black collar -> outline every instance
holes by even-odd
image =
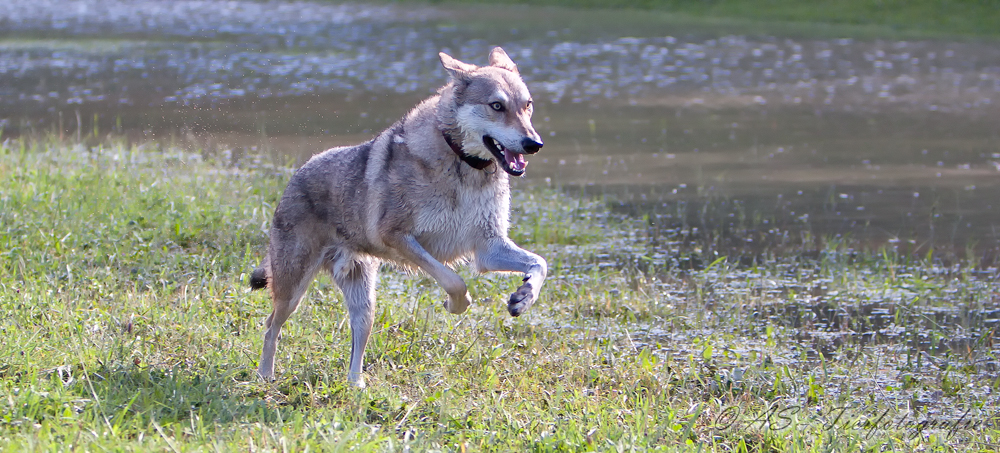
[[[447,132],[441,131],[444,139],[454,153],[463,161],[473,168],[479,170],[483,170],[494,161],[491,159],[484,159],[465,153],[459,145],[455,143]]]

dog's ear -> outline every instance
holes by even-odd
[[[490,65],[496,67],[506,69],[517,74],[518,72],[516,64],[512,61],[505,51],[500,47],[495,47],[491,52],[489,58]]]
[[[476,69],[475,65],[464,63],[440,51],[439,57],[443,66],[454,80],[458,81],[463,80],[467,80],[469,74]]]

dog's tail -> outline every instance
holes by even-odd
[[[268,284],[267,273],[264,266],[255,269],[252,273],[250,277],[249,282],[251,290],[257,290],[261,289],[266,288]]]

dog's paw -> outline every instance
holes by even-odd
[[[273,370],[269,371],[266,371],[262,369],[258,369],[256,373],[257,377],[262,381],[268,383],[274,381],[274,375]]]
[[[353,387],[360,390],[364,389],[366,386],[365,380],[361,374],[348,373],[348,383]]]
[[[511,294],[508,304],[508,311],[512,316],[517,317],[524,313],[534,303],[536,296],[532,287],[529,283],[525,282],[515,293]]]
[[[467,291],[462,297],[456,297],[452,296],[444,302],[444,306],[451,314],[461,314],[467,310],[471,303],[471,297]]]

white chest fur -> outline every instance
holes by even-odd
[[[453,202],[434,207],[428,206],[416,213],[415,224],[415,236],[421,244],[429,253],[440,261],[447,262],[468,258],[485,239],[506,235],[509,224],[509,185],[504,176],[490,184],[462,184],[455,192]]]

